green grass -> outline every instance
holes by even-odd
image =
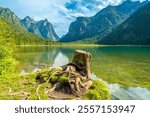
[[[15,74],[10,74],[12,75],[6,75],[2,77],[0,77],[0,100],[24,100],[28,98],[30,100],[37,100],[39,99],[36,93],[37,88],[39,85],[39,84],[36,80],[36,74],[31,74],[19,76]],[[45,94],[45,89],[47,89],[51,87],[50,83],[44,83],[40,85],[39,92],[38,90],[41,100],[46,100],[48,99],[48,95]],[[21,92],[25,92],[30,94],[27,96],[21,95],[23,94],[9,95],[11,94],[18,93]],[[11,89],[11,93],[10,91]]]
[[[3,100],[13,100],[24,99],[21,94],[16,95],[12,96],[9,96],[9,94],[19,92],[26,92],[30,93],[33,92],[31,93],[35,92],[37,86],[36,83],[35,78],[35,74],[31,74],[27,76],[19,76],[15,74],[10,74],[12,75],[8,75],[2,76],[0,78],[0,99]],[[36,85],[33,85],[34,84]]]
[[[51,75],[57,70],[45,69],[43,69],[40,73],[41,74],[37,80],[37,74],[39,75],[39,73],[37,73],[29,74],[20,76],[15,74],[8,75],[4,75],[1,77],[0,78],[0,100],[28,100],[26,99],[33,100],[39,100],[39,96],[40,96],[40,100],[45,100],[49,99],[47,94],[44,92],[51,88],[52,84],[55,83],[59,82],[61,85],[68,84],[69,84],[68,78],[64,75],[63,75],[60,77],[53,76]],[[103,82],[94,80],[93,83],[92,87],[89,89],[83,98],[83,99],[90,100],[106,100],[110,99],[110,95],[109,91],[107,87]],[[28,94],[27,96],[26,96],[19,92],[29,93]],[[49,76],[52,76],[49,82],[47,82],[49,78]],[[37,88],[38,90],[38,96],[37,93]],[[39,90],[38,88],[39,86]],[[16,95],[13,95],[14,94]]]

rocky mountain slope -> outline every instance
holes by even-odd
[[[10,9],[6,8],[4,8],[0,7],[0,16],[1,26],[0,24],[1,39],[6,38],[6,39],[10,38],[14,40],[14,42],[18,45],[26,45],[35,44],[39,45],[37,44],[42,44],[46,43],[44,39],[28,32],[21,26],[19,19]]]
[[[10,9],[6,8],[4,8],[0,7],[0,17],[1,17],[8,20],[12,23],[14,24],[21,25],[19,19]]]
[[[136,45],[150,45],[150,3],[147,4],[141,8],[127,19],[126,21],[119,26],[110,34],[103,39],[99,41],[99,44],[109,44],[113,45],[116,44],[129,45],[127,44]]]
[[[45,20],[35,21],[28,16],[24,18],[25,19],[20,20],[21,23],[24,28],[28,31],[39,36],[47,39],[53,41],[58,41],[59,39],[59,38],[55,32],[53,27],[51,23],[46,19]]]
[[[78,17],[75,22],[71,23],[70,27],[69,28],[69,32],[61,38],[61,41],[64,42],[71,42],[81,40],[88,38],[98,37],[103,38],[124,21],[132,14],[145,4],[147,3],[147,1],[145,2],[140,3],[139,1],[135,2],[133,2],[129,0],[128,0],[117,6],[107,6],[107,7],[103,9],[94,16],[92,17]]]

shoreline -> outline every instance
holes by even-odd
[[[59,45],[55,44],[57,45],[53,44],[55,45],[15,45],[18,47],[36,47],[34,46],[41,47],[75,47],[73,46],[80,47],[150,47],[150,45],[106,45],[92,44],[57,44]]]

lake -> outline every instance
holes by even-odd
[[[102,80],[106,83],[110,90],[113,99],[118,100],[116,99],[127,100],[135,100],[139,99],[143,100],[150,99],[150,47],[146,47],[138,46],[139,47],[131,46],[108,46],[92,47],[94,46],[84,47],[71,47],[61,46],[63,47],[33,46],[23,47],[19,46],[19,52],[16,58],[20,63],[19,68],[18,68],[20,73],[22,74],[30,72],[34,72],[37,68],[43,66],[41,65],[50,66],[60,66],[66,64],[73,59],[74,52],[77,48],[78,49],[84,50],[90,52],[92,55],[92,60],[91,67],[92,75],[93,79],[98,79]]]

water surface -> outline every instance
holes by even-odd
[[[150,47],[141,47],[113,46],[91,47],[41,47],[35,46],[37,47],[19,47],[20,52],[17,57],[17,58],[20,62],[20,66],[19,71],[21,73],[33,72],[36,68],[42,66],[42,65],[53,66],[58,66],[66,64],[72,60],[74,52],[77,49],[81,49],[89,52],[92,54],[92,58],[91,69],[94,78],[97,78],[104,81],[108,86],[110,90],[112,95],[112,99],[150,99]]]

